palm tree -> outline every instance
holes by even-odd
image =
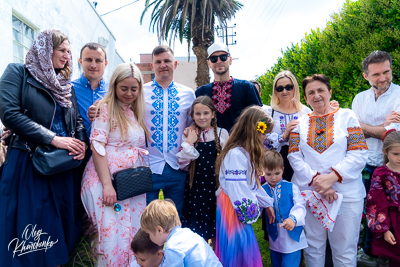
[[[169,45],[178,36],[181,43],[185,38],[188,43],[188,53],[189,55],[191,40],[193,44],[192,49],[197,59],[197,73],[195,81],[198,87],[205,84],[209,83],[209,72],[207,64],[207,49],[214,41],[214,28],[215,18],[217,18],[220,25],[226,26],[226,21],[232,18],[238,10],[242,8],[242,4],[235,0],[151,0],[146,0],[145,4],[145,8],[142,13],[140,21],[141,23],[146,12],[153,6],[153,10],[151,14],[150,28],[153,32],[157,30],[159,42],[169,39]]]

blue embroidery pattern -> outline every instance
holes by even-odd
[[[247,178],[228,178],[224,180],[228,181],[246,181],[247,183]]]
[[[177,118],[180,114],[178,110],[179,106],[178,102],[181,98],[177,97],[178,92],[173,82],[172,82],[170,86],[168,88],[168,147],[167,151],[170,152],[171,148],[178,147],[178,144],[176,142],[178,138],[177,132],[179,131],[179,127],[176,127],[179,122],[178,118]]]
[[[162,153],[163,153],[163,102],[164,92],[160,85],[154,81],[153,84],[155,87],[153,91],[154,95],[150,98],[155,101],[152,104],[154,110],[151,110],[151,115],[155,115],[154,116],[151,121],[152,122],[154,126],[151,127],[151,131],[154,131],[152,138],[154,142],[150,145],[153,147],[156,146],[158,150]]]
[[[242,175],[242,174],[246,175],[247,171],[248,170],[226,170],[225,173],[226,175],[230,174],[235,175]]]

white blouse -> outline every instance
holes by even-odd
[[[300,118],[299,124],[292,132],[289,139],[289,150],[288,159],[294,171],[292,182],[299,186],[300,190],[313,190],[312,182],[313,178],[319,174],[328,174],[333,171],[338,175],[339,181],[333,184],[332,188],[343,195],[343,201],[346,202],[358,201],[366,197],[365,188],[362,182],[361,171],[365,166],[368,156],[368,148],[366,142],[355,113],[349,109],[338,108],[333,112],[323,116],[314,116],[310,115]]]
[[[274,148],[279,152],[280,152],[282,146],[289,145],[288,140],[283,140],[283,134],[286,130],[286,126],[289,122],[293,120],[297,120],[301,117],[306,115],[312,112],[311,109],[304,105],[302,105],[302,110],[294,113],[288,114],[275,110],[272,115],[272,107],[267,106],[266,110],[268,114],[272,117],[275,123],[272,132],[267,135],[267,141],[269,145]]]
[[[245,149],[241,147],[237,147],[230,150],[226,155],[221,165],[219,173],[219,178],[220,186],[229,197],[238,218],[240,222],[247,224],[251,224],[257,221],[258,218],[261,214],[261,208],[269,207],[273,205],[273,200],[265,191],[262,187],[258,187],[254,177],[254,173],[251,173],[251,168],[250,157]]]
[[[187,171],[189,166],[190,162],[198,158],[200,155],[196,148],[192,145],[186,142],[187,137],[183,135],[182,138],[182,142],[180,150],[176,155],[178,158],[178,164],[180,169]],[[209,142],[215,140],[214,129],[209,127],[208,129],[202,130],[200,134],[199,142]],[[221,148],[223,148],[229,136],[227,130],[218,127],[217,130],[220,141]],[[214,165],[214,163],[211,164]]]
[[[303,230],[301,234],[299,242],[292,239],[289,235],[288,230],[287,230],[278,226],[282,223],[279,223],[277,228],[278,232],[278,238],[274,241],[269,236],[269,241],[270,249],[277,252],[284,253],[291,253],[308,247],[307,241]],[[289,217],[294,216],[297,222],[295,226],[305,226],[306,206],[305,208],[306,202],[302,196],[301,196],[299,188],[293,184],[292,189],[293,196],[293,200],[294,204],[289,213]],[[275,210],[278,210],[278,205],[281,195],[279,190],[277,190],[279,183],[278,183],[275,188],[271,187],[267,184],[268,187],[271,191],[274,198],[274,202]]]

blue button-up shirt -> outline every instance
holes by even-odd
[[[94,90],[92,90],[90,81],[82,74],[80,78],[73,81],[72,82],[76,95],[79,108],[80,114],[82,118],[87,132],[88,138],[90,137],[91,129],[91,123],[89,120],[87,113],[90,106],[94,104],[97,100],[101,100],[105,96],[108,91],[109,84],[103,79],[100,81],[99,86]]]

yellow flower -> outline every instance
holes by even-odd
[[[258,131],[264,134],[265,130],[266,132],[267,126],[264,122],[260,121],[259,123],[258,121],[257,130]]]

